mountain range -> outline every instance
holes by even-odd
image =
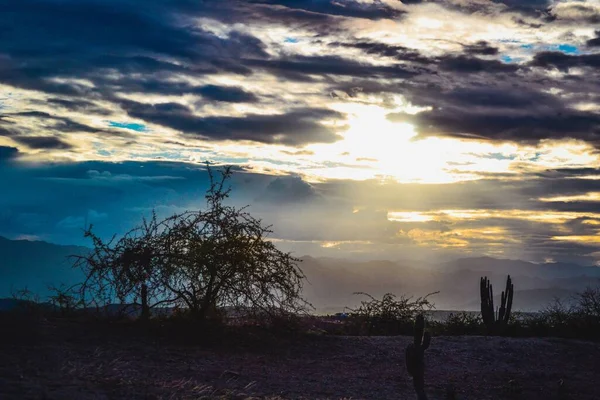
[[[498,298],[508,274],[512,276],[515,287],[514,310],[534,311],[544,307],[556,297],[567,301],[579,291],[587,287],[600,285],[600,267],[560,263],[536,264],[520,260],[497,259],[488,257],[465,258],[432,264],[422,261],[393,261],[379,260],[360,262],[343,259],[304,256],[300,265],[307,278],[304,288],[304,297],[313,304],[317,313],[330,313],[343,311],[347,307],[353,308],[368,298],[354,293],[362,291],[378,298],[388,292],[400,296],[423,296],[433,292],[440,292],[430,297],[438,310],[479,310],[479,278],[486,275],[493,283]],[[49,294],[48,286],[64,284],[70,285],[81,281],[83,275],[77,270],[72,268],[72,260],[69,256],[90,251],[86,247],[58,245],[40,241],[12,240],[0,237],[0,298],[10,297],[15,290],[26,288],[43,298]]]

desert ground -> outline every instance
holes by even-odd
[[[106,334],[95,329],[75,329],[47,320],[42,327],[28,332],[7,324],[0,331],[4,336],[0,345],[0,399],[66,399],[379,399],[414,399],[415,395],[404,365],[404,349],[412,338],[407,336],[383,337],[315,336],[249,342],[244,345],[228,339],[219,344],[179,344],[173,341],[142,339],[129,335]],[[426,383],[430,399],[444,399],[449,391],[455,391],[455,399],[600,399],[600,343],[557,339],[532,339],[471,336],[457,337],[434,337],[430,349],[426,353]]]

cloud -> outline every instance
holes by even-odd
[[[59,149],[64,150],[71,149],[72,146],[56,137],[50,136],[22,136],[20,137],[15,137],[14,140],[29,147],[33,149]]]
[[[330,110],[305,108],[293,109],[286,113],[273,115],[251,114],[240,117],[217,116],[205,117],[197,117],[189,108],[178,103],[165,103],[150,105],[127,101],[123,101],[122,106],[131,117],[138,118],[211,140],[247,140],[265,143],[280,143],[294,146],[316,142],[333,142],[338,138],[334,129],[327,127],[320,122],[326,119],[343,119],[343,114]]]
[[[500,62],[496,60],[488,60],[476,57],[461,55],[458,56],[448,56],[440,58],[439,66],[441,70],[462,73],[477,73],[482,72],[490,74],[501,72],[514,72],[518,70],[517,66]]]
[[[533,175],[518,181],[485,180],[446,185],[429,185],[389,183],[384,185],[377,181],[332,181],[310,184],[297,176],[274,177],[245,170],[233,175],[231,202],[241,206],[250,204],[248,211],[274,226],[273,239],[288,241],[315,241],[322,244],[361,241],[360,248],[385,257],[397,257],[400,251],[406,256],[425,249],[440,249],[459,255],[466,249],[477,254],[490,254],[488,250],[503,250],[502,256],[538,260],[551,256],[558,260],[590,260],[588,254],[599,250],[597,245],[576,241],[555,240],[554,237],[597,235],[600,226],[600,208],[597,203],[565,203],[541,201],[539,197],[577,194],[600,191],[600,179],[564,179],[565,174],[577,176],[595,171],[575,170],[545,177]],[[153,209],[166,216],[174,212],[203,206],[208,176],[202,166],[180,163],[135,162],[117,163],[85,162],[81,163],[15,166],[3,171],[0,186],[12,188],[0,198],[0,234],[10,236],[37,234],[49,240],[65,243],[82,243],[81,226],[93,219],[98,232],[105,236],[125,232]],[[390,219],[389,212],[400,212],[400,220]],[[12,158],[16,150],[8,150]]]
[[[300,12],[315,13],[320,15],[337,16],[377,20],[382,19],[398,18],[404,14],[402,10],[391,7],[384,2],[376,1],[371,2],[355,1],[344,1],[340,2],[312,0],[307,1],[299,0],[253,0],[254,3],[276,6],[275,10],[284,15],[294,15],[296,19]],[[283,10],[278,7],[284,7]]]
[[[287,177],[278,177],[269,183],[262,194],[256,200],[260,202],[279,203],[300,203],[314,200],[318,195],[315,189],[308,183],[303,181],[301,177],[295,176],[289,176]]]
[[[565,21],[577,23],[584,23],[597,24],[600,20],[600,6],[596,4],[592,4],[576,1],[567,1],[563,2],[557,2],[552,8],[552,16],[559,21]]]
[[[531,63],[532,66],[539,67],[550,68],[552,67],[567,71],[571,68],[576,67],[586,67],[597,68],[600,64],[600,54],[569,55],[562,52],[550,51],[548,52],[543,52],[537,53]]]
[[[256,203],[256,211],[275,224],[277,240],[353,243],[353,251],[443,251],[468,250],[480,253],[505,247],[505,256],[582,258],[596,247],[581,237],[595,234],[596,201],[540,201],[545,197],[579,196],[600,190],[597,170],[600,128],[600,104],[595,1],[483,0],[404,1],[372,0],[309,1],[287,0],[198,2],[185,0],[24,0],[0,4],[0,168],[0,234],[43,236],[67,243],[80,236],[77,225],[92,210],[108,217],[97,222],[105,234],[123,231],[154,207],[166,213],[202,203],[206,180],[203,169],[193,163],[207,159],[237,165],[241,176],[235,180],[236,204]],[[388,220],[388,212],[405,213],[414,220]]]
[[[465,52],[469,54],[478,55],[490,56],[495,55],[499,53],[499,49],[496,47],[491,45],[485,41],[480,41],[473,44],[464,46]]]
[[[216,101],[238,103],[253,103],[258,101],[258,98],[252,93],[250,93],[238,87],[225,87],[213,85],[206,85],[197,89],[196,92],[206,99]]]
[[[596,47],[600,46],[600,31],[596,30],[598,31],[595,31],[595,37],[591,39],[587,40],[586,44],[590,47]]]
[[[375,55],[383,57],[389,57],[394,58],[400,61],[406,61],[426,64],[431,62],[430,59],[422,55],[418,51],[402,46],[373,41],[358,40],[351,42],[333,42],[328,45],[333,46],[353,48],[362,50],[367,54]]]
[[[0,146],[0,163],[3,163],[14,159],[17,157],[19,152],[18,149],[14,147]]]

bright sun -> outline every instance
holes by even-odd
[[[380,177],[412,182],[444,183],[454,181],[454,177],[446,171],[448,156],[447,152],[448,148],[444,146],[444,140],[434,138],[428,139],[414,140],[417,134],[413,125],[406,123],[393,123],[386,117],[391,111],[376,105],[345,103],[334,107],[348,115],[347,123],[349,127],[343,134],[343,139],[333,144],[323,145],[315,145],[311,148],[319,158],[364,168],[370,169],[373,175]]]

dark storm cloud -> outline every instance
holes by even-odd
[[[360,41],[348,42],[333,42],[329,44],[331,46],[353,48],[359,49],[363,51],[367,54],[385,57],[390,57],[400,61],[405,61],[419,63],[431,63],[430,59],[422,55],[417,51],[403,46],[393,45],[372,41],[358,40]]]
[[[120,103],[118,93],[174,95],[190,94],[202,97],[201,102],[257,103],[258,97],[239,87],[192,84],[190,79],[173,79],[179,77],[200,77],[227,72],[249,77],[256,71],[270,74],[282,81],[288,80],[307,83],[324,80],[345,90],[360,87],[366,92],[401,93],[417,105],[434,108],[413,118],[422,134],[436,134],[463,137],[482,137],[492,140],[530,141],[546,138],[575,137],[596,142],[597,115],[573,110],[565,99],[551,103],[544,99],[547,110],[528,116],[519,114],[521,90],[526,95],[532,91],[528,67],[567,68],[578,66],[598,67],[598,55],[569,55],[547,52],[537,54],[529,66],[498,61],[498,48],[487,42],[464,44],[462,53],[426,56],[414,49],[362,39],[349,39],[331,42],[331,49],[343,47],[357,49],[372,57],[384,57],[395,63],[374,66],[370,60],[358,61],[335,55],[306,56],[283,53],[275,57],[258,38],[235,30],[218,36],[194,23],[194,17],[214,18],[228,24],[266,21],[288,25],[292,20],[312,21],[324,25],[310,25],[316,38],[327,33],[340,19],[353,18],[375,19],[397,18],[406,12],[392,9],[383,2],[329,1],[310,1],[198,2],[183,0],[168,2],[152,0],[144,2],[143,13],[138,1],[25,0],[0,5],[0,21],[3,28],[0,52],[9,57],[0,57],[0,81],[11,86],[38,90],[53,95],[47,104],[66,110],[106,116],[110,111],[96,105],[102,102]],[[130,104],[126,109],[131,116],[216,140],[224,138],[297,145],[312,142],[332,142],[337,136],[318,122],[324,117],[320,109],[270,116],[224,117],[198,117],[190,110],[152,110]],[[98,129],[58,116],[45,126],[52,131],[102,133]],[[549,4],[545,1],[501,1],[508,10],[544,10]],[[482,96],[478,89],[499,80],[513,83]],[[472,103],[458,98],[460,89],[473,99]],[[88,79],[92,87],[67,78]],[[53,117],[38,115],[45,122]],[[468,7],[483,7],[476,2]],[[552,82],[558,87],[566,83]]]
[[[596,68],[600,67],[600,54],[569,55],[561,52],[541,52],[536,54],[530,64],[536,67],[552,68],[553,67],[562,70],[567,71],[571,68],[576,67],[587,67]]]
[[[310,0],[251,0],[251,3],[284,7],[286,10],[298,12],[307,12],[325,15],[349,17],[375,20],[382,19],[396,18],[402,15],[404,12],[393,8],[383,2],[377,1],[370,3],[363,3],[355,1]]]
[[[56,137],[50,136],[18,136],[13,139],[18,142],[25,145],[30,148],[35,149],[58,149],[62,150],[71,149],[72,146]]]
[[[310,75],[331,75],[357,77],[380,77],[390,79],[404,79],[415,75],[419,72],[413,68],[398,65],[386,66],[376,66],[347,59],[337,56],[294,56],[275,60],[247,60],[246,64],[255,68],[267,70],[292,80],[310,80]]]
[[[464,51],[469,54],[478,55],[485,55],[490,56],[498,54],[499,50],[497,47],[491,45],[485,41],[480,41],[476,43],[471,45],[464,45]]]
[[[57,132],[68,133],[84,132],[93,133],[102,132],[105,130],[96,128],[74,121],[69,118],[50,114],[45,112],[37,111],[27,111],[23,112],[19,112],[6,115],[14,119],[24,118],[35,119],[43,122],[46,129],[53,130]]]
[[[482,72],[487,73],[510,72],[515,72],[520,68],[516,65],[503,63],[497,60],[489,60],[471,56],[461,55],[456,56],[450,55],[439,58],[439,68],[444,71],[460,73],[475,73]]]
[[[144,78],[134,77],[135,78],[127,77],[114,82],[106,82],[104,87],[112,92],[139,93],[143,94],[148,93],[164,95],[176,95],[180,96],[189,94],[202,96],[203,100],[213,102],[213,101],[229,103],[255,103],[259,101],[257,96],[239,87],[233,86],[203,85],[199,86],[183,81],[175,81],[163,79],[155,77]]]
[[[212,85],[206,85],[197,89],[196,92],[201,95],[206,99],[211,100],[224,102],[241,103],[253,103],[258,101],[258,98],[252,93],[246,91],[238,87],[227,87]]]
[[[4,146],[0,146],[0,163],[1,163],[15,159],[18,155],[19,152],[17,148],[13,147]]]
[[[520,12],[525,14],[529,14],[538,15],[543,12],[547,11],[548,7],[552,4],[552,0],[493,0],[494,3],[502,4],[506,6],[510,11],[515,12]]]
[[[472,55],[494,55],[498,53],[498,49],[489,45],[485,42],[478,42],[476,45],[464,46],[465,54],[460,54],[456,55],[450,54],[439,57],[427,57],[412,49],[407,48],[403,46],[391,45],[379,42],[361,40],[353,42],[336,42],[330,43],[330,46],[350,47],[363,50],[367,54],[376,55],[382,57],[390,57],[400,61],[437,66],[444,71],[463,73],[469,73],[484,72],[488,73],[507,72],[515,72],[520,68],[516,65],[506,64],[497,60],[483,59]],[[351,74],[354,76],[361,76],[358,74]]]
[[[220,70],[219,65],[226,69],[234,63],[226,60],[244,57],[267,57],[264,46],[257,38],[235,31],[231,32],[227,38],[220,38],[193,25],[189,18],[202,15],[206,8],[205,4],[182,1],[167,2],[151,1],[143,2],[143,13],[138,1],[117,1],[26,0],[0,4],[0,21],[3,28],[0,52],[10,57],[0,59],[0,81],[11,85],[58,94],[73,95],[88,95],[95,90],[72,83],[58,83],[47,80],[54,77],[69,77],[86,78],[103,83],[103,70],[111,69],[124,73],[150,73],[188,71],[200,73]]]
[[[595,37],[591,39],[590,39],[586,42],[587,46],[592,47],[599,47],[600,45],[600,31],[595,31]]]
[[[534,143],[547,138],[574,138],[584,140],[596,145],[600,144],[600,116],[574,110],[564,110],[564,114],[551,112],[526,115],[510,111],[502,113],[492,110],[474,111],[470,112],[466,109],[454,107],[448,107],[423,112],[415,116],[411,116],[404,114],[392,114],[389,118],[393,121],[411,122],[417,125],[420,135],[451,136],[455,137],[489,139],[502,141],[507,140],[526,143]]]
[[[555,178],[576,177],[583,177],[587,175],[600,175],[600,168],[587,167],[585,168],[559,168],[551,170],[548,170],[541,174],[542,177]]]
[[[528,143],[534,144],[543,139],[577,138],[595,145],[600,144],[600,115],[594,112],[576,109],[573,104],[579,102],[595,102],[596,83],[591,82],[584,87],[580,83],[565,81],[561,82],[529,73],[497,73],[494,79],[487,70],[480,79],[474,80],[469,75],[462,78],[457,71],[452,78],[442,74],[439,80],[432,80],[421,82],[414,81],[402,85],[406,97],[414,104],[432,108],[414,115],[400,114],[392,114],[388,117],[393,121],[414,123],[422,136],[435,135]],[[564,94],[549,93],[547,87],[554,85],[564,88]],[[561,53],[557,59],[561,60],[566,56]]]
[[[85,1],[65,0],[23,0],[25,1],[3,3],[0,7],[0,14],[4,20],[3,25],[3,49],[14,56],[33,58],[51,58],[58,54],[65,56],[97,55],[102,53],[115,54],[129,54],[133,51],[142,50],[149,54],[160,54],[188,60],[198,60],[202,57],[255,55],[265,55],[261,42],[256,39],[243,34],[234,32],[228,39],[221,39],[194,26],[185,20],[186,11],[200,16],[204,8],[202,2],[196,7],[186,8],[181,1],[169,2],[143,1],[144,11],[139,10],[140,1],[109,1],[89,0]],[[43,47],[38,44],[37,39],[50,35],[52,39],[45,41]]]
[[[286,113],[273,115],[253,114],[239,117],[221,116],[199,117],[194,115],[188,107],[175,103],[166,103],[151,105],[128,101],[122,101],[122,107],[131,117],[138,118],[175,129],[188,134],[203,137],[209,140],[247,140],[265,143],[280,143],[294,146],[314,142],[332,142],[337,140],[338,136],[334,130],[319,123],[324,119],[340,119],[345,118],[343,114],[327,109],[313,109],[309,108],[293,109]]]
[[[101,115],[107,115],[110,113],[99,106],[92,102],[86,100],[80,99],[71,100],[69,99],[54,98],[50,98],[42,102],[36,102],[34,103],[45,105],[49,105],[53,107],[63,108],[69,111],[75,112],[90,113]]]

